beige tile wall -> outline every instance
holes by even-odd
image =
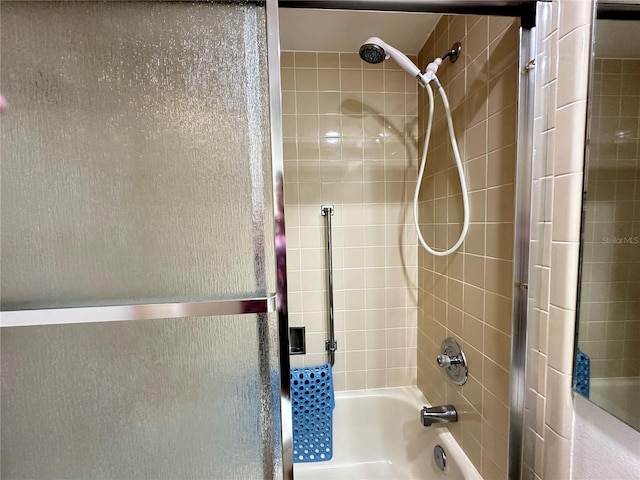
[[[530,261],[527,370],[527,387],[525,403],[524,479],[571,479],[570,462],[572,434],[572,378],[581,204],[590,30],[592,2],[580,0],[554,0],[539,6],[538,53],[536,60],[536,105],[534,131],[535,150]]]
[[[461,415],[460,421],[449,428],[474,464],[485,478],[507,478],[507,459],[513,238],[517,79],[518,24],[513,18],[465,16],[443,17],[419,55],[419,65],[425,64],[444,52],[457,40],[463,45],[462,57],[454,64],[445,61],[440,70],[440,79],[449,97],[466,173],[470,204],[470,224],[467,239],[459,251],[447,257],[435,257],[419,248],[418,385],[432,403],[454,403]],[[425,238],[440,250],[452,245],[458,238],[462,217],[460,188],[448,138],[442,105],[436,94],[436,113],[425,181],[421,193],[421,223]],[[469,362],[469,381],[462,387],[453,385],[434,362],[441,342],[447,336],[454,337],[463,347]],[[420,133],[426,122],[426,93],[420,91]]]
[[[290,326],[306,326],[307,355],[291,357],[293,367],[322,364],[327,361],[324,345],[327,335],[325,231],[320,205],[334,204],[333,241],[335,315],[338,350],[334,368],[336,389],[345,390],[416,384],[417,255],[415,234],[412,228],[410,204],[416,175],[417,141],[417,86],[415,81],[390,61],[375,66],[362,62],[356,53],[329,53],[283,52],[281,60],[282,74],[288,281]]]
[[[595,63],[592,98],[588,180],[580,310],[580,349],[591,357],[591,377],[640,376],[640,245],[640,175],[638,149],[640,142],[639,128],[640,108],[640,60],[618,59],[597,59]]]

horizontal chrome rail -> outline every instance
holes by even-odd
[[[432,13],[446,13],[520,16],[523,10],[531,6],[536,0],[405,0],[279,0],[279,7],[290,8],[335,9],[346,10],[367,10],[390,11],[425,12]]]
[[[0,312],[0,328],[10,327],[107,322],[157,319],[162,318],[179,318],[197,316],[213,316],[276,312],[276,295],[266,297],[175,303],[139,304],[108,306],[61,308],[7,311]]]
[[[434,13],[441,14],[491,15],[521,17],[521,25],[526,28],[534,27],[536,16],[535,12],[537,0],[403,0],[279,0],[278,5],[282,8],[296,8],[385,11]],[[551,0],[540,0],[548,3]]]

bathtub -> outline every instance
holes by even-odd
[[[420,422],[419,411],[427,403],[417,387],[398,387],[361,391],[337,392],[333,421],[333,459],[326,462],[294,464],[294,480],[392,480],[482,479],[449,432],[443,427],[423,427]],[[442,472],[436,465],[433,452],[435,445],[441,445],[446,452],[447,468]]]

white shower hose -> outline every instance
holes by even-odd
[[[457,241],[451,248],[441,251],[437,251],[430,247],[424,239],[420,229],[418,218],[418,198],[421,187],[426,164],[427,154],[431,133],[434,109],[434,98],[433,91],[430,85],[426,83],[426,87],[429,100],[429,110],[423,152],[417,181],[414,196],[414,222],[420,244],[430,253],[436,256],[446,256],[457,250],[464,240],[468,229],[469,219],[469,206],[467,189],[460,154],[454,132],[450,106],[446,95],[438,80],[438,91],[442,99],[446,115],[450,140],[454,155],[458,172],[461,188],[463,204],[463,225],[461,233]]]

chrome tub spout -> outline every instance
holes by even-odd
[[[425,428],[434,424],[457,422],[458,418],[457,411],[453,405],[439,405],[441,406],[428,407],[424,406],[420,413],[421,422]]]

